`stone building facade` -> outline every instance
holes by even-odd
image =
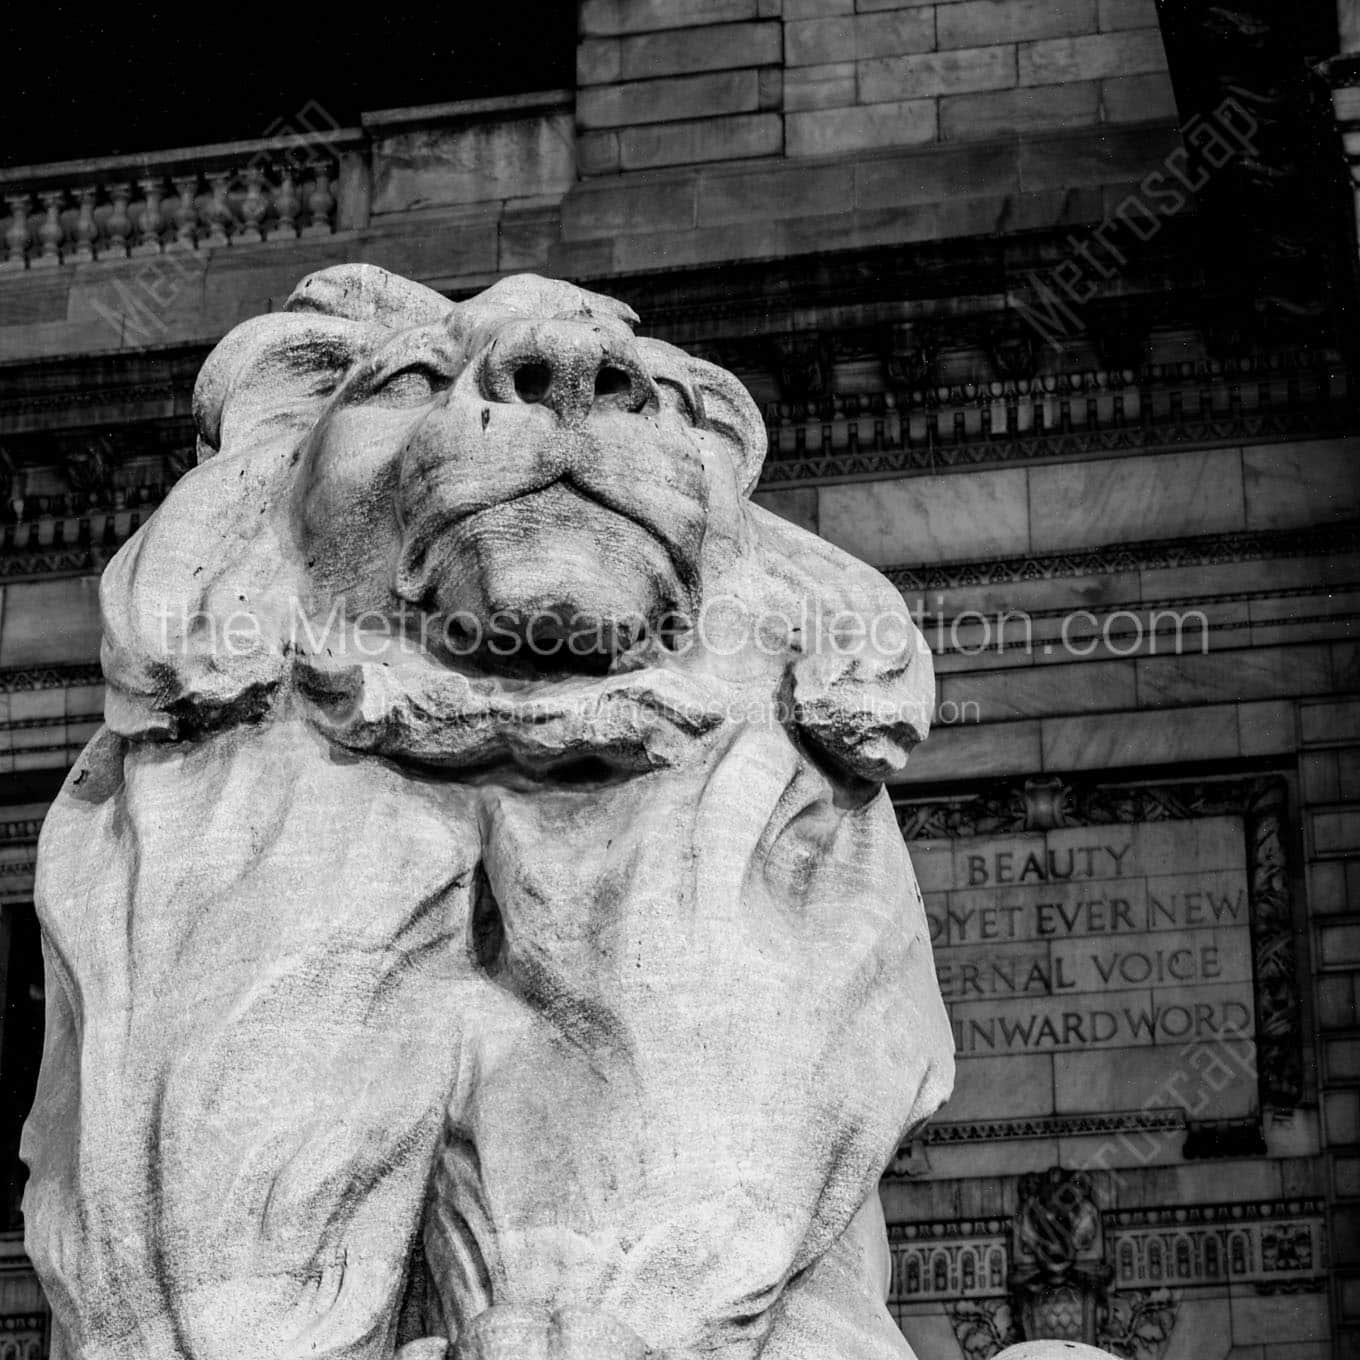
[[[267,140],[0,171],[0,239],[0,927],[0,1360],[45,1355],[45,1307],[22,1250],[17,1139],[40,1057],[43,985],[31,902],[36,838],[47,803],[101,716],[97,575],[193,458],[189,394],[205,353],[236,322],[279,305],[300,276],[332,262],[366,259],[461,297],[514,270],[558,274],[628,299],[652,332],[737,371],[765,410],[771,443],[759,499],[886,571],[922,622],[940,676],[936,730],[891,791],[923,885],[960,1055],[957,1095],[922,1137],[901,1149],[882,1185],[894,1260],[892,1307],[923,1360],[980,1360],[1019,1337],[1086,1338],[1137,1360],[1309,1360],[1360,1354],[1360,810],[1360,510],[1356,213],[1360,190],[1360,25],[1350,3],[1205,7],[1180,0],[807,0],[582,0],[574,90],[370,113],[346,127],[309,102]]]

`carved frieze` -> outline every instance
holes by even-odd
[[[1051,778],[993,784],[959,797],[899,798],[897,816],[907,841],[994,835],[1053,828],[1172,821],[1228,816],[1241,817],[1244,830],[1256,1019],[1257,1073],[1262,1109],[1289,1110],[1296,1106],[1302,1095],[1302,1047],[1301,1010],[1294,950],[1293,910],[1283,831],[1287,787],[1276,777],[1119,785],[1091,782],[1055,783]],[[1235,1155],[1242,1137],[1225,1139],[1198,1134],[1191,1145],[1191,1155]]]

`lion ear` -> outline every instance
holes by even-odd
[[[756,484],[767,453],[768,437],[763,420],[753,398],[741,381],[720,366],[686,355],[688,365],[703,398],[706,418],[710,424],[731,441],[738,450],[738,478],[743,496],[749,496]]]
[[[389,329],[405,329],[446,319],[454,308],[454,304],[434,290],[370,264],[353,263],[330,267],[307,276],[296,286],[285,304],[286,313],[311,312]]]
[[[502,278],[464,304],[480,310],[493,309],[531,318],[550,317],[590,317],[621,325],[632,331],[640,320],[633,308],[618,299],[582,288],[567,281],[525,273]]]
[[[258,447],[284,435],[301,436],[315,421],[325,401],[369,345],[370,329],[351,320],[284,313],[271,313],[240,324],[221,341],[204,364],[194,390],[194,413],[198,434],[200,463],[225,447]]]

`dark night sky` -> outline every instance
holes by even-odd
[[[99,5],[97,15],[52,3],[6,5],[0,33],[7,106],[0,160],[9,165],[259,137],[290,123],[311,100],[343,125],[352,125],[363,111],[568,86],[574,82],[575,0],[510,0],[418,6],[396,0],[380,0],[371,7],[302,4]]]

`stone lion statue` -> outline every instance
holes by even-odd
[[[766,441],[754,403],[729,373],[634,332],[629,308],[561,281],[512,277],[461,304],[366,265],[313,274],[279,312],[240,324],[207,359],[194,395],[200,460],[102,578],[106,723],[72,770],[41,835],[37,893],[50,986],[41,1085],[25,1133],[27,1245],[55,1311],[54,1355],[102,1360],[427,1357],[552,1360],[891,1360],[911,1355],[884,1305],[889,1265],[876,1181],[901,1139],[941,1104],[952,1084],[952,1052],[918,892],[882,783],[925,734],[934,693],[930,662],[896,592],[876,572],[750,502]]]

